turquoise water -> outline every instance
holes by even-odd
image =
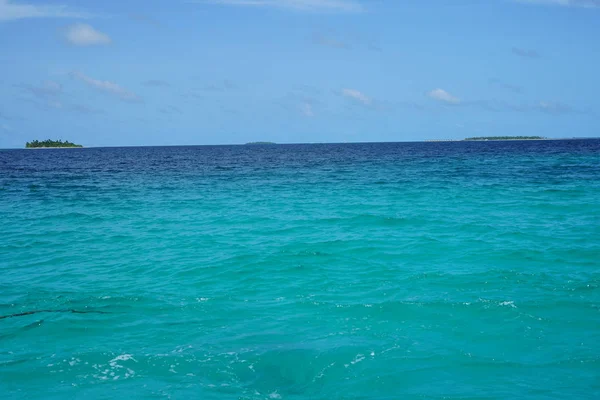
[[[135,148],[27,150],[0,151],[0,316],[0,364],[0,399],[126,398],[219,399],[587,399],[600,398],[600,140],[575,141]]]

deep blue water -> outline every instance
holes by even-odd
[[[122,398],[223,399],[600,399],[600,140],[557,141],[469,142],[106,148],[0,151],[0,317],[0,352],[0,399]]]

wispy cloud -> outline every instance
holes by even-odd
[[[220,82],[211,83],[206,85],[202,88],[203,91],[216,92],[220,92],[237,89],[237,85],[233,82],[229,80],[224,80]]]
[[[88,24],[76,23],[66,28],[64,35],[65,40],[71,44],[78,46],[85,46],[106,45],[112,42],[111,38],[106,34],[97,30]]]
[[[145,24],[150,25],[158,29],[161,25],[159,21],[155,19],[144,14],[130,14],[129,16],[132,20]]]
[[[0,111],[0,120],[11,121],[25,120],[24,119],[24,118],[12,115],[9,115],[4,112],[1,109]]]
[[[40,85],[27,85],[29,84],[17,85],[22,89],[27,92],[37,97],[42,98],[55,97],[62,93],[62,85],[56,82],[52,81],[46,81]]]
[[[7,132],[12,131],[12,129],[10,125],[5,122],[6,121],[12,119],[7,116],[1,111],[0,112],[0,131],[4,131]]]
[[[522,86],[508,84],[506,83],[499,83],[500,87],[501,87],[514,93],[521,94],[523,93],[524,89]]]
[[[356,0],[203,0],[197,0],[189,2],[195,2],[235,6],[260,7],[272,7],[308,12],[362,12],[364,8],[360,1]]]
[[[23,92],[34,97],[26,97],[21,99],[33,103],[40,107],[47,109],[59,109],[63,107],[59,96],[63,94],[62,85],[54,81],[46,81],[39,85],[22,84],[15,86],[22,89]]]
[[[532,59],[540,58],[541,56],[537,51],[529,49],[518,48],[514,47],[512,50],[513,54],[514,54],[521,57],[528,58],[534,58]]]
[[[96,114],[100,114],[104,112],[104,111],[98,109],[92,108],[82,104],[76,104],[78,105],[73,105],[69,106],[68,110],[76,113],[85,115]]]
[[[544,5],[553,6],[574,7],[591,8],[600,8],[600,0],[513,0],[519,3],[530,4]]]
[[[313,43],[323,46],[328,47],[340,49],[349,49],[351,46],[347,43],[343,41],[337,39],[333,37],[322,34],[315,34],[313,37]]]
[[[94,89],[114,96],[125,102],[130,102],[139,103],[143,101],[139,96],[115,83],[108,81],[97,80],[86,75],[78,71],[74,71],[70,73],[71,77],[84,83]]]
[[[369,43],[367,47],[369,51],[380,52],[384,50],[376,43],[372,41],[372,42]]]
[[[355,89],[354,89],[345,88],[340,91],[341,95],[354,101],[362,104],[366,106],[370,106],[373,102],[372,98],[359,91]]]
[[[169,87],[170,85],[169,83],[163,80],[148,80],[141,83],[145,86],[150,87]]]
[[[310,118],[315,116],[312,103],[306,102],[305,102],[301,104],[301,114],[306,117]]]
[[[175,106],[170,105],[158,109],[158,111],[164,114],[170,115],[173,114],[180,114],[182,113],[181,109]]]
[[[70,104],[63,101],[66,96],[61,84],[57,82],[48,80],[39,85],[31,85],[27,84],[15,85],[28,94],[33,95],[33,97],[22,97],[21,100],[34,104],[38,108],[51,111],[58,110],[74,112],[80,114],[97,114],[103,112],[100,110],[94,109],[82,104]]]
[[[533,104],[521,103],[512,103],[496,100],[480,100],[476,101],[463,102],[463,106],[471,106],[478,107],[491,112],[506,112],[529,113],[542,113],[557,116],[571,114],[584,114],[593,115],[593,112],[584,110],[577,109],[565,103],[553,101],[542,101]]]
[[[89,18],[90,14],[75,11],[70,9],[64,5],[44,5],[38,4],[16,3],[11,0],[0,0],[0,22],[7,21],[31,18]]]
[[[226,106],[221,105],[220,110],[224,113],[233,115],[237,115],[241,113],[237,110]]]
[[[317,89],[305,85],[301,85],[296,87],[281,98],[275,100],[275,104],[285,109],[290,115],[297,116],[301,116],[305,118],[311,118],[317,116],[317,108],[322,112],[323,103],[317,99],[321,92]]]
[[[63,107],[63,106],[62,102],[55,100],[49,100],[46,105],[51,108],[58,109],[62,109]]]
[[[495,85],[499,87],[507,90],[517,94],[522,94],[524,91],[524,87],[507,83],[506,83],[498,79],[490,79],[489,83],[492,85]]]
[[[456,105],[461,103],[461,100],[457,97],[452,95],[443,89],[437,88],[427,93],[428,96],[434,100],[448,104]]]
[[[546,113],[555,115],[566,114],[572,113],[577,111],[570,106],[559,102],[552,102],[542,101],[536,106],[537,110]]]
[[[196,99],[203,99],[204,97],[205,96],[201,94],[194,90],[189,90],[186,92],[181,94],[181,96],[185,98]]]

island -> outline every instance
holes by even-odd
[[[487,137],[474,137],[462,139],[465,141],[494,141],[517,140],[546,140],[547,138],[539,136],[491,136]]]
[[[245,144],[247,145],[274,145],[277,143],[271,142],[263,141],[260,141],[256,142],[251,142]]]
[[[34,140],[26,143],[26,148],[82,148],[82,145],[72,143],[68,141],[56,140],[52,140],[48,139],[43,141]]]

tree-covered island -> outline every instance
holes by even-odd
[[[72,143],[68,141],[57,140],[56,141],[48,139],[43,141],[34,140],[26,143],[26,148],[82,148],[82,145]]]
[[[539,136],[491,136],[487,137],[477,137],[465,138],[464,141],[485,141],[489,140],[493,141],[512,140],[543,140],[547,139],[547,138]]]
[[[274,145],[277,143],[265,141],[258,141],[256,142],[251,142],[245,144],[247,145]]]

